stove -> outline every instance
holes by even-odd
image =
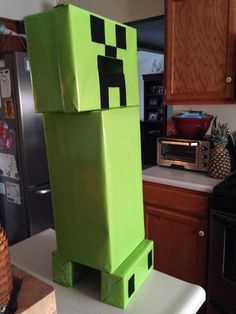
[[[222,213],[236,215],[236,173],[235,171],[232,175],[225,180],[219,184],[213,189],[213,193],[212,204],[213,211],[222,211]]]
[[[208,314],[236,314],[236,173],[233,173],[230,177],[216,186],[213,191],[212,200],[212,205],[210,223],[209,262],[208,281]]]

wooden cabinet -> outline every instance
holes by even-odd
[[[235,63],[236,21],[235,17],[236,11],[236,0],[166,0],[166,31],[165,64],[165,94],[164,101],[166,104],[191,103],[235,103]]]
[[[24,38],[22,37],[7,35],[0,34],[0,55],[2,55],[13,52],[14,51],[26,51],[26,42]],[[0,24],[2,24],[7,28],[17,33],[23,33],[24,29],[23,22],[4,18],[0,17]]]
[[[154,241],[155,254],[154,265],[155,269],[186,281],[206,287],[207,248],[208,234],[208,219],[209,195],[206,193],[152,183],[144,181],[143,186],[144,196],[145,218],[146,237]]]

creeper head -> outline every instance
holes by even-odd
[[[136,30],[111,20],[100,17],[77,7],[69,5],[63,5],[48,12],[30,16],[25,19],[33,81],[36,109],[41,112],[61,111],[66,112],[77,112],[97,110],[108,108],[126,106],[138,106],[138,87]]]

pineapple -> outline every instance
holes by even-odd
[[[8,246],[8,242],[6,236],[6,235],[3,229],[0,224],[0,312],[8,302],[10,298],[11,291],[13,286],[13,281],[11,267],[9,253]]]
[[[219,179],[223,179],[230,175],[231,169],[231,158],[228,150],[226,147],[228,143],[229,130],[227,124],[221,124],[220,121],[217,125],[217,123],[213,124],[211,138],[211,142],[212,140],[213,147],[210,152],[209,161],[209,165],[208,172],[210,176]]]

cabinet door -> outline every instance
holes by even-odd
[[[236,25],[235,16],[236,0],[166,0],[166,37],[165,74],[166,78],[165,85],[165,95],[164,102],[174,104],[183,103],[231,103],[235,97],[234,90],[235,82],[235,41]]]
[[[161,209],[145,206],[146,237],[154,241],[154,250],[155,258],[154,265],[155,269],[186,281],[205,287],[206,282],[207,248],[207,226],[206,222],[195,218],[188,217],[184,215],[178,214]]]

